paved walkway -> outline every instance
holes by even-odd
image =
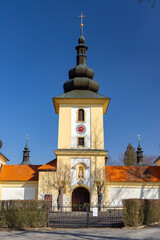
[[[61,229],[52,230],[34,231],[0,231],[0,240],[37,240],[65,240],[101,240],[105,239],[116,240],[141,240],[139,239],[146,240],[160,240],[160,227],[151,227],[153,228],[139,229],[131,229],[133,230],[125,229],[65,229],[67,230]]]

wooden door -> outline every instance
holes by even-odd
[[[85,211],[85,208],[88,203],[89,205],[89,193],[85,188],[81,187],[80,187],[76,189],[75,189],[72,194],[72,210],[75,211]]]
[[[45,194],[44,199],[45,200],[49,202],[49,209],[52,210],[52,195],[50,194]]]

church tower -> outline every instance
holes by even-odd
[[[63,196],[63,205],[70,205],[75,206],[79,204],[83,205],[87,203],[91,204],[93,206],[103,202],[105,205],[105,161],[107,152],[104,148],[104,140],[103,117],[107,110],[110,99],[98,93],[99,89],[99,85],[97,81],[94,80],[94,71],[87,66],[87,57],[86,53],[88,48],[85,44],[85,39],[83,35],[83,25],[81,22],[81,34],[78,40],[78,44],[75,48],[77,52],[76,62],[76,66],[69,70],[69,80],[66,81],[63,86],[64,90],[64,94],[58,96],[53,98],[54,107],[56,112],[59,116],[58,143],[58,148],[55,152],[57,159],[57,174],[64,175],[63,170],[70,177],[70,186]]]

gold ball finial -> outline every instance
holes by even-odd
[[[28,134],[26,134],[26,145],[28,142]]]

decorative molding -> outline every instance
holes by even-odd
[[[85,149],[57,149],[59,150],[55,150],[54,152],[56,156],[59,155],[75,156],[77,155],[78,152],[78,156],[104,156],[104,158],[107,154],[109,152],[105,150]]]
[[[78,165],[79,166],[82,166],[86,169],[90,168],[83,162],[77,162],[72,168],[72,169],[76,169]]]

